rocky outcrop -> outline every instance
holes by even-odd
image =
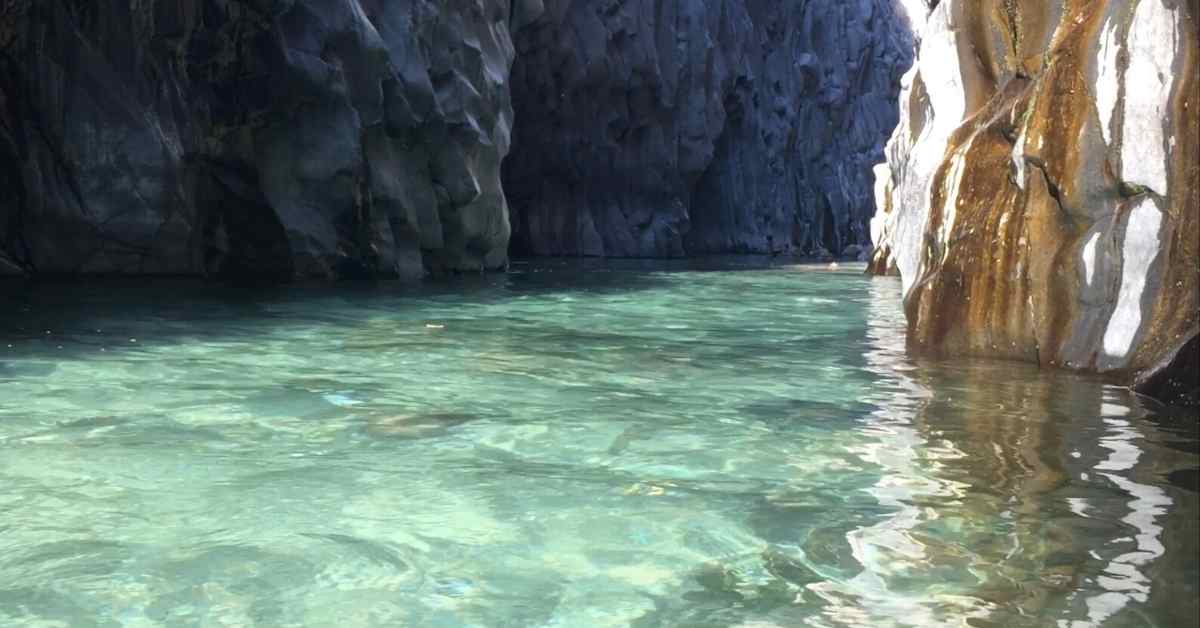
[[[505,164],[504,178],[514,225],[514,252],[521,254],[662,257],[710,253],[815,253],[868,243],[867,221],[874,212],[870,167],[881,159],[882,143],[897,121],[895,103],[900,76],[911,63],[912,43],[907,25],[892,0],[813,0],[795,3],[772,0],[547,0],[545,15],[518,35],[513,97],[517,115],[513,154]]]
[[[510,30],[538,17],[541,0],[147,0],[139,2],[91,2],[75,0],[6,0],[0,4],[0,199],[0,273],[247,274],[287,277],[410,275],[431,271],[504,266],[510,229],[498,169],[508,149],[512,115],[507,81],[514,52]]]
[[[930,16],[922,34],[917,64],[905,78],[900,123],[887,148],[887,163],[876,171],[879,211],[871,226],[877,247],[872,270],[902,275],[912,348],[929,353],[999,356],[1070,368],[1099,371],[1157,392],[1186,396],[1200,387],[1196,370],[1200,319],[1200,114],[1200,4],[1194,0],[988,1],[943,0]]]

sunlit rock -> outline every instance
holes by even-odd
[[[1200,92],[1197,5],[1163,0],[1126,0],[982,3],[945,0],[932,11],[921,33],[917,64],[905,79],[900,123],[887,147],[887,164],[876,169],[877,213],[871,224],[876,248],[871,270],[902,275],[912,347],[927,353],[996,356],[1108,373],[1127,383],[1143,382],[1166,370],[1173,390],[1196,389],[1198,374],[1169,365],[1193,363],[1200,318]]]

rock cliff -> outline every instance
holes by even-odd
[[[0,274],[154,274],[266,276],[278,278],[384,276],[502,267],[508,259],[510,216],[500,173],[519,106],[518,150],[506,168],[518,253],[663,257],[720,252],[837,252],[869,242],[866,222],[873,211],[870,171],[896,118],[899,77],[912,61],[911,34],[891,0],[653,0],[235,0],[148,0],[137,2],[85,2],[78,0],[5,0],[0,3],[0,187],[9,192],[0,198]],[[510,69],[519,47],[521,58],[510,85]]]
[[[882,158],[881,146],[895,124],[899,78],[912,62],[912,35],[892,0],[597,0],[546,0],[544,16],[518,34],[512,93],[517,114],[513,154],[505,164],[504,179],[512,211],[514,251],[521,254],[662,257],[709,253],[841,252],[849,245],[868,245],[867,223],[873,211],[871,166]]]
[[[898,272],[903,279],[911,347],[926,353],[998,356],[1105,373],[1160,396],[1196,396],[1200,387],[1200,106],[1200,2],[1189,0],[941,1],[921,32],[917,64],[905,78],[900,103],[901,121],[887,147],[887,163],[877,169],[878,214],[872,222],[875,272]]]
[[[510,227],[499,175],[512,124],[508,79],[514,51],[510,32],[540,14],[540,0],[149,0],[137,2],[94,2],[79,0],[6,0],[0,3],[0,212],[0,273],[247,274],[286,277],[377,276],[503,266]]]

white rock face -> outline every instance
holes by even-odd
[[[1163,0],[1141,0],[1137,5],[1125,48],[1129,56],[1129,65],[1124,74],[1125,96],[1123,100],[1124,125],[1121,140],[1121,174],[1124,181],[1149,188],[1159,195],[1167,195],[1171,153],[1167,131],[1169,102],[1176,83],[1176,68],[1180,61],[1180,46],[1181,15],[1178,9],[1168,7]]]
[[[922,31],[930,12],[927,0],[896,0],[898,6],[902,15],[906,17],[913,32],[918,34]]]
[[[876,184],[878,214],[872,222],[872,231],[879,233],[876,250],[882,245],[890,251],[902,278],[904,294],[908,294],[921,269],[923,240],[927,226],[933,178],[943,161],[949,138],[962,121],[966,110],[965,91],[959,64],[958,41],[953,22],[953,3],[943,2],[929,17],[920,36],[917,63],[903,78],[900,102],[900,123],[885,149],[888,171],[876,170],[876,175],[890,171],[890,179],[882,186]],[[893,206],[897,211],[885,210]]]
[[[1094,283],[1096,260],[1096,244],[1100,237],[1100,233],[1096,232],[1091,234],[1084,247],[1082,256],[1082,260],[1084,264],[1086,276],[1086,283],[1089,287]]]
[[[1196,242],[1200,227],[1200,121],[1200,40],[1194,6],[1173,0],[1013,1],[998,13],[986,3],[944,0],[929,15],[919,35],[917,64],[904,78],[900,100],[901,120],[886,149],[887,162],[875,168],[878,211],[871,224],[875,247],[872,271],[900,273],[910,316],[910,344],[941,353],[995,355],[1033,360],[1042,364],[1118,373],[1140,381],[1178,361],[1181,347],[1195,347],[1200,336],[1200,246]]]
[[[1159,234],[1162,224],[1162,213],[1153,199],[1143,195],[1130,213],[1123,240],[1121,285],[1118,300],[1106,327],[1103,343],[1103,348],[1107,357],[1116,359],[1117,363],[1128,355],[1143,321],[1142,303],[1147,287],[1147,279],[1151,265],[1157,257],[1162,243]]]
[[[1113,125],[1120,95],[1121,78],[1118,68],[1118,56],[1121,49],[1120,34],[1121,22],[1118,15],[1110,15],[1103,25],[1101,41],[1097,56],[1096,104],[1100,116],[1101,128],[1106,143],[1111,144],[1113,140]]]

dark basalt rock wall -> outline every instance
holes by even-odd
[[[898,75],[911,63],[911,36],[890,0],[653,0],[447,0],[147,0],[136,2],[9,0],[0,3],[0,216],[0,274],[104,274],[254,275],[280,278],[386,276],[502,267],[509,251],[510,215],[500,175],[514,119],[510,97],[516,97],[521,119],[518,150],[507,167],[506,188],[515,205],[517,253],[664,257],[719,252],[834,252],[869,242],[865,222],[873,210],[869,172],[894,122]],[[523,57],[510,86],[509,75],[518,47]]]
[[[892,0],[547,0],[545,14],[518,35],[512,90],[517,117],[513,152],[503,170],[514,226],[515,254],[666,257],[710,253],[840,253],[846,246],[869,244],[867,223],[874,211],[871,167],[882,158],[882,144],[897,122],[896,102],[900,76],[911,65],[913,41]]]
[[[5,0],[0,13],[0,273],[247,274],[287,277],[375,276],[503,266],[510,229],[498,169],[508,149],[512,115],[507,81],[514,52],[510,32],[540,14],[540,0],[146,0],[139,2],[77,0]]]

